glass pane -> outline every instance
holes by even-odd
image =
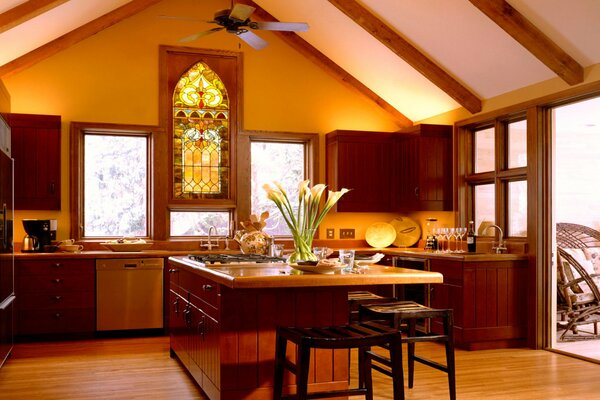
[[[527,181],[517,181],[513,182],[508,182],[508,236],[513,237],[527,237]]]
[[[147,236],[147,137],[86,134],[84,138],[84,237],[94,237]]]
[[[173,95],[173,194],[175,199],[227,198],[229,177],[229,128],[229,100],[223,83],[216,73],[200,61],[181,76],[175,87]]]
[[[552,115],[555,142],[553,147],[555,152],[554,177],[555,181],[554,192],[552,199],[556,222],[582,224],[600,231],[600,213],[598,207],[600,196],[598,181],[600,174],[600,164],[597,159],[600,152],[600,97],[597,97],[555,108]]]
[[[210,212],[171,211],[170,216],[170,232],[171,236],[207,236],[210,227],[214,226],[217,232],[215,236],[228,236],[230,231],[230,215],[228,211]],[[211,234],[215,235],[212,231]]]
[[[263,230],[274,236],[290,235],[290,231],[274,203],[266,198],[266,194],[263,188],[264,184],[269,183],[272,187],[274,181],[278,181],[285,189],[292,205],[296,210],[298,205],[298,184],[305,179],[305,143],[263,142],[256,141],[251,143],[251,209],[253,214],[259,214],[264,211],[269,211],[270,216],[267,222],[267,227]]]
[[[487,129],[479,130],[474,132],[474,142],[475,156],[474,163],[475,173],[491,171],[495,171],[495,139],[494,128],[492,127]]]
[[[484,236],[493,234],[491,230],[486,232],[488,226],[495,223],[495,184],[487,184],[485,185],[477,185],[474,189],[475,215],[475,228],[477,232],[477,235]]]
[[[520,121],[508,124],[508,168],[527,167],[527,124],[526,120]]]

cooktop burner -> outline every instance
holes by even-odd
[[[273,257],[257,254],[204,254],[202,255],[188,255],[189,259],[206,264],[212,264],[243,263],[266,263],[285,262],[285,258]]]

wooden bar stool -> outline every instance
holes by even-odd
[[[390,369],[389,374],[394,377],[393,382],[394,400],[404,400],[401,333],[397,330],[386,325],[371,321],[370,322],[351,324],[339,326],[315,328],[277,327],[276,339],[275,370],[273,400],[293,397],[299,400],[345,396],[364,395],[367,400],[373,400],[370,357],[360,356],[358,365],[361,384],[358,388],[349,388],[345,390],[324,391],[307,393],[311,349],[359,349],[359,353],[364,354],[371,346],[381,346],[389,349],[390,359],[393,360],[389,364]],[[296,375],[296,396],[282,396],[284,372],[285,368]],[[286,358],[287,341],[297,344],[297,356],[295,364]]]
[[[349,322],[357,322],[359,315],[358,309],[361,304],[388,303],[396,301],[396,299],[392,297],[383,297],[369,291],[348,291],[349,317]]]
[[[400,330],[404,322],[408,328],[407,336],[402,339],[408,346],[408,350],[409,388],[413,388],[414,378],[414,362],[416,361],[447,373],[449,387],[450,399],[456,400],[455,373],[454,342],[453,333],[453,314],[451,309],[433,309],[412,301],[396,301],[398,302],[366,305],[359,305],[359,321],[374,320],[385,320],[394,328]],[[446,358],[446,365],[415,355],[415,342],[429,342],[431,341],[443,342],[445,346]],[[433,318],[442,318],[444,334],[426,333],[419,336],[416,332],[416,321],[420,319],[430,319]],[[372,360],[389,367],[391,363],[390,359],[369,351],[368,355]],[[373,363],[372,368],[390,376],[390,370]]]

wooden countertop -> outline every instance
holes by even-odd
[[[44,259],[67,258],[97,259],[102,258],[140,258],[182,256],[190,254],[239,254],[239,250],[221,250],[204,251],[198,250],[193,251],[187,250],[147,250],[135,252],[115,252],[107,250],[101,250],[83,251],[75,253],[69,252],[39,253],[22,253],[17,251],[14,253],[16,259]],[[423,258],[428,258],[457,260],[467,262],[498,261],[519,260],[525,260],[528,256],[525,254],[503,254],[481,253],[439,253],[427,252],[421,249],[380,248],[364,247],[354,249],[361,253],[383,253],[387,255]],[[338,250],[335,247],[331,250]]]
[[[361,274],[353,273],[318,274],[306,273],[292,269],[289,265],[282,263],[258,264],[231,264],[200,267],[195,263],[190,261],[185,257],[172,257],[168,259],[179,267],[185,268],[201,276],[228,287],[240,289],[245,288],[267,288],[300,287],[344,286],[365,285],[392,284],[443,283],[443,277],[441,273],[376,265],[372,265]]]

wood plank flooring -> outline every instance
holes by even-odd
[[[48,343],[17,344],[7,364],[0,370],[0,399],[15,400],[153,399],[175,399],[179,400],[206,399],[177,362],[169,357],[168,337],[110,339]],[[600,365],[541,350],[509,349],[466,352],[457,350],[457,387],[458,399],[466,400],[515,399],[569,399],[598,398],[598,392],[593,383],[600,375]],[[406,389],[406,399],[448,399],[446,375],[439,371],[417,364],[414,389]],[[375,399],[387,400],[392,398],[390,378],[374,372]],[[444,360],[442,347],[436,344],[417,344],[417,352],[440,361]],[[356,379],[356,365],[352,364],[352,381]]]

